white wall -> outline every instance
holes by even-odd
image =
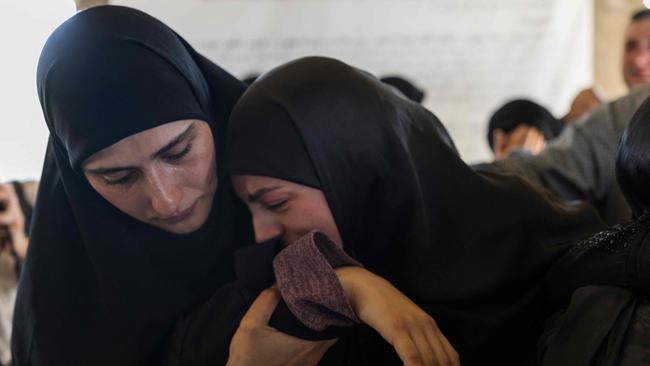
[[[40,176],[48,132],[44,122],[36,91],[36,67],[40,52],[47,38],[57,25],[73,14],[75,10],[74,0],[0,0],[0,44],[2,48],[0,55],[0,181],[8,179],[36,178]]]
[[[592,0],[489,0],[115,0],[110,3],[130,5],[147,11],[171,25],[199,50],[236,75],[242,76],[252,71],[265,70],[296,57],[318,54],[336,57],[377,74],[398,73],[412,79],[429,94],[424,103],[439,116],[450,130],[464,158],[471,162],[490,158],[484,136],[486,120],[491,110],[511,96],[528,96],[546,104],[557,114],[565,112],[572,96],[581,88],[591,84],[593,71],[592,61],[593,7]],[[0,41],[3,51],[0,63],[0,179],[38,177],[41,170],[47,133],[36,95],[35,72],[39,52],[49,33],[63,20],[74,13],[74,0],[0,0]]]
[[[489,113],[508,98],[522,96],[534,98],[560,116],[567,111],[571,99],[582,88],[591,85],[593,74],[593,0],[399,0],[115,0],[110,3],[124,4],[145,10],[167,22],[199,50],[228,70],[241,77],[254,70],[266,70],[288,60],[306,55],[326,55],[338,58],[377,74],[400,73],[412,79],[428,92],[425,105],[434,111],[448,127],[464,159],[471,162],[491,158],[485,138],[485,126]]]

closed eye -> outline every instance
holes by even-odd
[[[188,144],[180,153],[168,155],[164,158],[169,161],[174,161],[179,160],[189,153],[190,152],[192,148],[192,144],[188,142]]]
[[[271,204],[267,204],[263,205],[268,209],[270,210],[277,211],[283,209],[286,205],[288,201],[289,200],[284,200],[279,202]]]
[[[129,172],[118,178],[110,177],[105,175],[103,176],[102,177],[107,185],[119,185],[128,183],[133,177],[134,173],[133,172]]]

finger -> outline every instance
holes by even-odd
[[[423,361],[423,365],[430,366],[435,365],[445,365],[444,363],[440,364],[440,360],[444,359],[444,349],[441,343],[435,335],[432,329],[422,329],[424,330],[419,330],[412,335],[413,340]]]
[[[455,349],[451,344],[443,333],[438,329],[439,335],[438,339],[439,339],[446,354],[449,360],[449,364],[453,366],[460,366],[460,359],[459,355]]]
[[[534,153],[539,153],[543,148],[545,142],[545,138],[543,134],[539,130],[535,129],[533,129],[531,136],[531,142],[530,146]]]
[[[422,361],[421,356],[416,346],[411,338],[408,333],[404,333],[396,337],[393,345],[398,355],[405,366],[422,366],[424,365]]]
[[[274,288],[270,288],[261,292],[252,304],[242,319],[242,323],[253,325],[268,325],[271,316],[281,298],[278,290]]]
[[[438,327],[434,319],[430,317],[426,317],[428,318],[420,322],[421,324],[425,324],[425,326],[422,330],[422,334],[426,342],[426,346],[428,346],[433,356],[433,360],[426,364],[445,366],[450,365],[452,359],[442,339],[446,339]]]
[[[522,140],[525,135],[525,126],[521,125],[512,130],[507,134],[508,138],[508,143],[510,146],[515,145],[520,145],[522,142]]]
[[[536,142],[536,147],[535,145],[536,151],[535,149],[536,153],[542,152],[541,151],[544,149],[545,145],[545,141],[544,137],[540,137]]]
[[[495,129],[493,136],[493,147],[495,156],[498,160],[504,157],[504,153],[507,143],[507,137],[503,130],[499,129]]]
[[[494,150],[502,148],[505,144],[506,136],[503,130],[499,129],[496,129],[493,134],[493,145],[496,149]]]

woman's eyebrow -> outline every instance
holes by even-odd
[[[270,192],[278,189],[282,187],[280,186],[277,186],[273,187],[264,187],[259,189],[253,193],[248,196],[248,198],[249,202],[253,203],[258,201],[262,196]]]
[[[154,153],[150,155],[150,159],[154,159],[163,155],[173,148],[178,144],[184,140],[193,130],[195,124],[191,123],[186,129],[174,138],[163,147]]]
[[[98,175],[102,175],[109,174],[126,170],[131,170],[135,168],[130,166],[126,166],[124,167],[120,167],[102,168],[88,169],[84,169],[85,172],[94,174]]]
[[[168,143],[163,147],[154,153],[150,155],[150,159],[154,159],[164,154],[170,150],[185,139],[189,134],[193,132],[195,124],[193,121],[185,130],[175,137]],[[100,175],[113,173],[125,170],[130,170],[135,168],[131,166],[126,166],[124,167],[97,168],[93,169],[84,169],[84,171],[89,173],[96,174]]]

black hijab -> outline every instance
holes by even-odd
[[[562,243],[588,235],[602,226],[597,214],[589,206],[564,204],[515,176],[476,173],[460,159],[445,129],[436,117],[424,108],[396,94],[370,75],[335,60],[324,58],[305,58],[278,67],[252,84],[234,107],[229,128],[226,168],[229,174],[264,175],[298,182],[316,180],[328,201],[347,251],[370,270],[388,279],[433,316],[460,354],[463,364],[520,364],[534,356],[534,347],[544,313],[541,280],[547,268],[566,248]],[[304,155],[302,162],[293,167],[282,162],[300,160],[294,155]],[[367,357],[383,354],[373,350]]]
[[[221,284],[232,279],[232,251],[250,238],[249,218],[239,203],[235,201],[226,179],[220,179],[214,206],[206,225],[189,235],[174,235],[140,222],[122,213],[93,190],[81,172],[80,165],[86,157],[128,136],[172,121],[191,118],[205,120],[211,126],[219,162],[223,151],[226,125],[232,106],[245,88],[242,83],[197,53],[181,38],[161,22],[137,10],[114,6],[101,6],[80,12],[57,28],[46,43],[39,61],[37,79],[39,97],[50,134],[25,267],[20,283],[14,321],[13,354],[16,365],[146,365],[180,313],[209,296]]]

